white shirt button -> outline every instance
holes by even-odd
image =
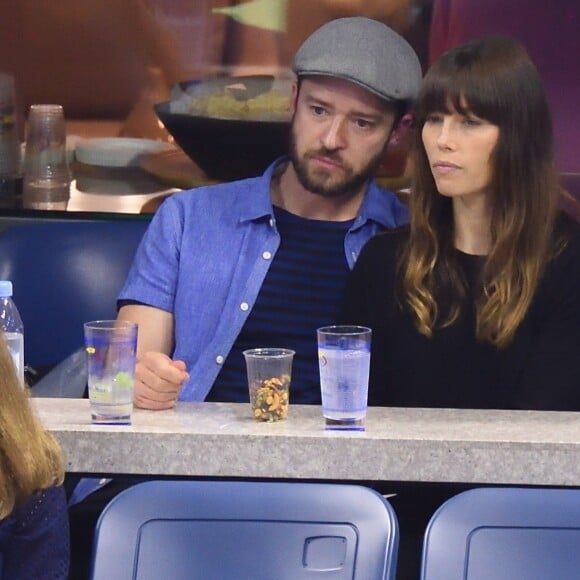
[[[222,355],[218,355],[215,360],[216,360],[216,363],[222,365],[224,361],[224,357]]]
[[[248,311],[249,307],[248,303],[244,302],[243,301],[240,305],[240,309],[243,311]]]
[[[272,255],[271,252],[267,251],[264,251],[262,255],[263,259],[267,260],[271,259]]]
[[[274,218],[270,218],[269,223],[270,227],[273,227],[275,223],[275,222]]]

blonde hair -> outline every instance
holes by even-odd
[[[56,440],[43,427],[31,408],[27,389],[21,385],[16,375],[14,365],[3,335],[0,335],[0,520],[9,515],[15,507],[21,505],[35,492],[62,483],[64,476],[64,463],[61,450]]]

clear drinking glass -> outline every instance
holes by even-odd
[[[359,326],[327,326],[317,329],[319,365],[323,414],[328,429],[350,429],[363,430],[368,404],[368,387],[370,366],[371,328]]]
[[[130,424],[133,405],[134,379],[138,327],[136,323],[127,321],[101,320],[84,323],[85,344],[87,355],[89,396],[92,422],[103,424]]]
[[[31,106],[28,117],[25,155],[24,160],[23,203],[24,207],[34,209],[66,209],[70,194],[70,186],[71,180],[66,151],[66,131],[63,107],[61,105],[41,104]]]

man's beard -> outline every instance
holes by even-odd
[[[383,159],[384,151],[380,151],[373,157],[368,162],[360,171],[354,172],[351,166],[345,163],[339,152],[324,148],[307,151],[301,158],[297,151],[295,133],[292,126],[289,149],[291,161],[301,185],[310,192],[328,198],[346,197],[357,194],[363,185],[374,176]],[[329,180],[329,173],[322,168],[315,171],[308,171],[308,159],[319,156],[327,158],[341,165],[344,172],[344,178],[337,181]]]

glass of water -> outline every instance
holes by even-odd
[[[328,326],[317,329],[319,365],[323,414],[325,418],[327,429],[339,429],[364,430],[364,421],[367,412],[371,338],[372,332],[368,327],[346,325],[348,326]]]
[[[84,323],[85,346],[87,354],[89,395],[92,423],[101,424],[130,424],[133,405],[134,377],[138,328],[136,323],[127,321],[101,320]]]

